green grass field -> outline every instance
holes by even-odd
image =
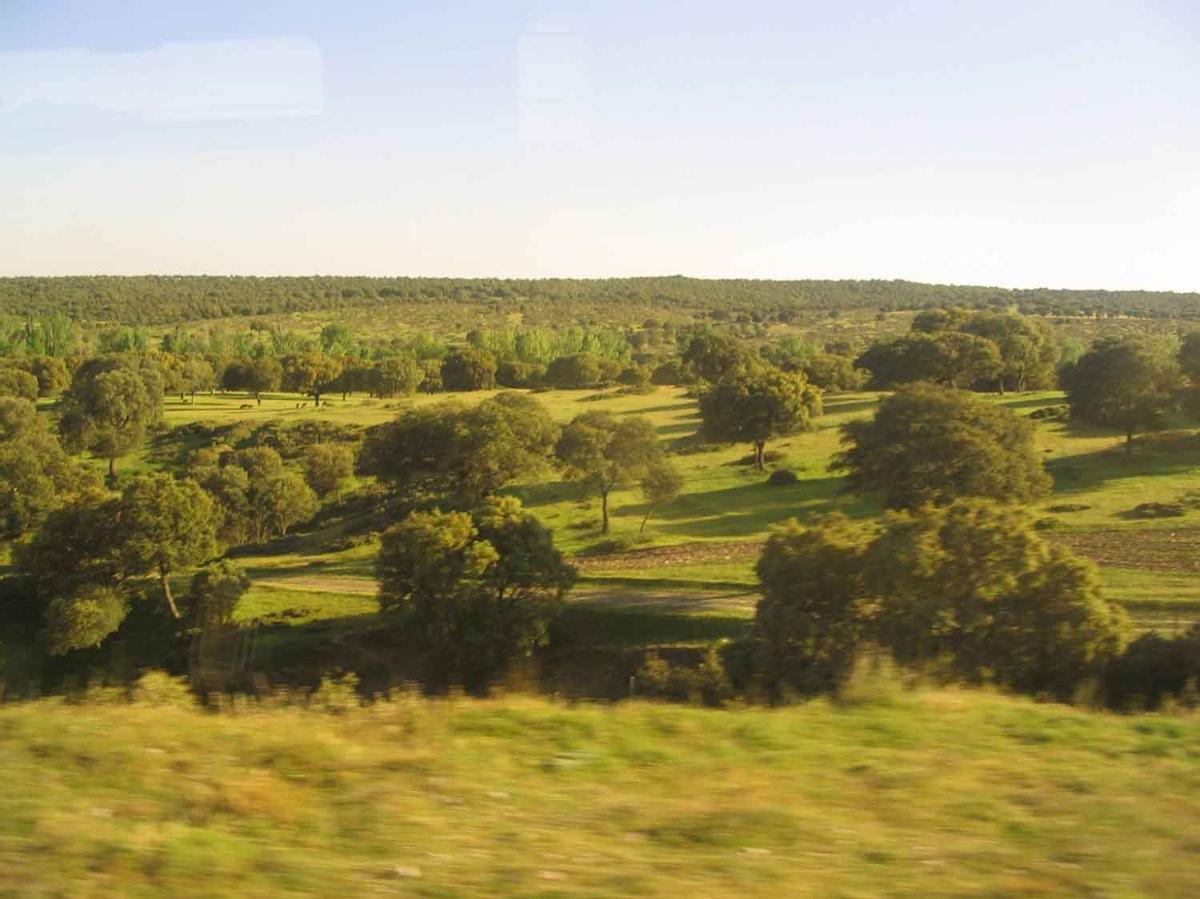
[[[767,449],[777,455],[770,467],[790,467],[800,478],[794,486],[772,487],[746,463],[748,446],[700,446],[694,437],[698,422],[696,404],[679,388],[660,388],[642,396],[567,390],[539,392],[536,396],[560,422],[592,408],[648,417],[674,451],[687,485],[680,499],[653,512],[644,533],[638,533],[646,505],[636,489],[618,491],[612,496],[613,532],[608,539],[599,535],[599,501],[549,472],[511,489],[554,530],[557,543],[581,566],[581,597],[596,606],[638,591],[678,593],[702,600],[723,592],[743,592],[745,609],[753,608],[754,563],[758,546],[772,526],[794,516],[804,518],[836,510],[860,519],[879,514],[877,502],[842,493],[842,477],[829,466],[839,447],[839,425],[872,413],[878,395],[865,393],[830,396],[816,430],[775,441]],[[1055,479],[1055,492],[1031,511],[1046,523],[1046,536],[1098,561],[1108,594],[1126,605],[1140,626],[1177,629],[1200,619],[1200,440],[1183,422],[1176,430],[1141,438],[1132,457],[1125,456],[1119,436],[1050,420],[1037,423],[1038,444]],[[251,556],[243,560],[257,584],[249,608],[256,608],[270,598],[277,622],[338,617],[346,607],[346,597],[374,595],[372,545],[330,553],[330,530],[300,537],[300,548],[282,554]],[[445,402],[445,394],[390,400],[333,397],[319,409],[290,394],[266,396],[261,407],[241,395],[198,395],[195,405],[168,400],[167,423],[320,419],[365,427],[392,418],[403,406]],[[1183,518],[1137,521],[1126,514],[1139,503],[1184,502],[1189,510]],[[991,398],[1022,414],[1063,402],[1060,393],[1042,392]],[[477,402],[489,392],[455,395],[462,402]],[[294,614],[286,615],[287,596],[296,600]],[[131,461],[131,468],[148,465],[146,459]],[[615,541],[602,555],[594,551]]]
[[[820,701],[782,710],[709,710],[638,703],[566,706],[516,696],[486,701],[400,699],[356,709],[343,693],[317,693],[310,708],[241,706],[218,715],[164,702],[164,683],[139,703],[42,701],[0,708],[0,747],[7,773],[0,794],[0,895],[146,897],[273,896],[549,897],[1030,896],[1191,897],[1200,889],[1200,719],[1114,716],[972,692],[907,692],[867,678],[846,705]]]

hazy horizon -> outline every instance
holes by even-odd
[[[1200,75],[1200,9],[1176,0],[996,4],[934,0],[912,9],[874,1],[843,10],[816,3],[690,4],[686,12],[632,3],[464,3],[450,10],[426,3],[212,3],[199,8],[101,2],[0,3],[0,275],[181,274],[551,278],[688,277],[787,280],[894,280],[1017,288],[1197,291],[1200,275],[1193,244],[1200,229],[1200,128],[1195,111]]]

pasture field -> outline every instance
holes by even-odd
[[[327,683],[304,706],[275,701],[203,713],[161,676],[132,703],[98,692],[82,703],[45,700],[0,708],[0,744],[8,785],[0,788],[0,894],[15,896],[236,896],[586,897],[973,896],[1189,897],[1200,888],[1200,721],[1194,717],[1108,715],[972,691],[909,691],[870,675],[857,678],[844,698],[783,709],[709,710],[638,702],[570,706],[514,696],[484,701],[398,699],[360,709],[346,690]]]
[[[535,394],[559,422],[592,408],[648,417],[670,446],[686,481],[683,495],[651,513],[643,533],[639,529],[648,507],[636,489],[616,491],[611,499],[612,534],[599,535],[599,500],[550,473],[510,489],[555,532],[555,540],[577,563],[582,577],[575,601],[597,607],[625,608],[629,596],[644,592],[690,598],[698,610],[718,596],[731,596],[738,615],[751,616],[755,599],[753,567],[760,544],[772,526],[794,516],[802,519],[834,511],[859,519],[880,513],[877,502],[843,493],[843,478],[830,464],[839,447],[839,426],[850,419],[871,415],[879,396],[873,393],[830,395],[816,429],[769,443],[770,468],[785,467],[797,473],[796,485],[773,487],[748,464],[748,446],[704,446],[695,435],[699,422],[696,403],[680,388],[658,388],[644,394],[580,391],[542,391]],[[1108,594],[1125,604],[1139,626],[1173,631],[1200,620],[1200,437],[1182,421],[1169,431],[1138,438],[1133,456],[1125,456],[1119,436],[1046,418],[1037,422],[1037,442],[1056,484],[1052,495],[1031,509],[1047,537],[1097,561]],[[266,622],[300,622],[366,612],[374,592],[372,543],[336,553],[327,548],[333,537],[355,527],[353,520],[338,521],[297,537],[287,550],[242,559],[255,581],[245,615]],[[391,419],[405,406],[446,402],[446,394],[387,400],[331,395],[319,409],[301,397],[283,394],[265,395],[261,406],[243,395],[200,394],[194,404],[167,399],[167,424],[321,420],[364,428]],[[1062,404],[1061,393],[1039,392],[991,398],[1024,415]],[[1143,520],[1130,514],[1138,505],[1150,502],[1183,504],[1183,517]],[[132,470],[150,466],[154,449],[127,463]],[[450,395],[459,402],[476,403],[491,392]],[[673,604],[672,615],[687,616],[687,602]]]

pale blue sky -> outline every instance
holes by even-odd
[[[733,277],[877,277],[1022,286],[1200,289],[1200,4],[1183,0],[1025,0],[890,2],[358,2],[75,2],[0,0],[0,274],[176,273],[596,276],[663,274]]]

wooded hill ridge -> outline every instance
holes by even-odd
[[[559,315],[619,305],[678,315],[701,314],[718,319],[743,315],[759,320],[786,320],[802,312],[898,311],[937,307],[1012,308],[1035,315],[1107,315],[1200,319],[1200,293],[1133,291],[1027,289],[931,284],[899,280],[799,280],[701,279],[681,276],[597,279],[495,279],[322,276],[290,277],[210,276],[125,276],[0,277],[0,314],[30,316],[62,311],[75,319],[130,324],[163,324],[227,317],[413,306],[480,305],[497,311],[535,313],[553,306]]]

